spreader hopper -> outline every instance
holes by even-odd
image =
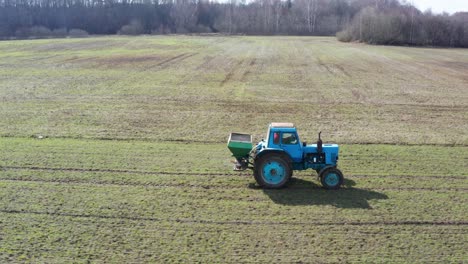
[[[253,147],[252,141],[252,137],[250,134],[236,133],[234,133],[234,132],[230,134],[228,141],[228,147],[229,149],[232,153],[235,158],[242,158],[248,156]]]

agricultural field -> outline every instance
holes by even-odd
[[[0,41],[0,262],[78,263],[97,262],[200,262],[204,263],[275,262],[405,262],[409,263],[448,262],[460,263],[467,260],[468,226],[468,50],[372,46],[337,42],[334,38],[303,37],[185,36],[145,36],[141,37],[97,37],[78,39]],[[324,141],[340,143],[340,167],[347,178],[341,191],[323,190],[313,171],[295,173],[288,187],[280,190],[263,190],[256,185],[250,171],[235,172],[226,142],[230,131],[253,133],[255,142],[261,140],[269,122],[286,121],[296,123],[303,141],[314,142],[320,130]]]

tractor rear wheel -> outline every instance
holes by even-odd
[[[322,185],[325,189],[332,190],[338,190],[343,183],[344,179],[342,172],[338,169],[334,167],[329,167],[331,168],[327,168],[320,172],[319,177]]]
[[[270,154],[259,158],[255,163],[254,176],[257,183],[261,186],[265,188],[272,189],[278,189],[284,187],[292,176],[292,170],[290,165],[285,158],[281,155],[274,154]]]

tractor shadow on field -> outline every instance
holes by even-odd
[[[313,182],[301,179],[293,178],[286,188],[275,190],[261,189],[265,194],[269,196],[272,201],[278,204],[287,205],[331,205],[340,208],[373,209],[369,202],[370,200],[381,199],[388,199],[388,196],[382,193],[370,190],[355,188],[355,182],[346,178],[341,190],[325,190],[319,185]]]

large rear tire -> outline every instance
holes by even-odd
[[[342,172],[338,169],[334,167],[329,167],[331,168],[327,168],[320,172],[319,177],[322,185],[325,189],[330,190],[338,190],[343,183],[344,179]]]
[[[288,182],[292,175],[292,171],[291,166],[283,155],[273,154],[268,154],[261,157],[255,162],[254,177],[257,183],[261,186],[265,188],[272,189],[278,189],[284,187]]]

